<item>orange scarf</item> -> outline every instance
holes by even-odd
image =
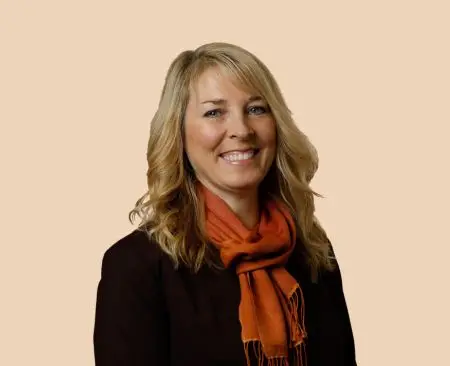
[[[294,221],[287,208],[280,202],[270,201],[263,207],[259,224],[252,230],[247,229],[224,201],[200,184],[200,190],[205,202],[206,231],[209,239],[220,251],[221,260],[226,268],[235,265],[239,280],[241,292],[241,299],[239,309],[239,317],[241,325],[241,333],[248,365],[250,365],[250,345],[253,345],[254,355],[258,360],[257,365],[266,363],[270,366],[302,366],[306,364],[304,349],[306,334],[304,322],[304,302],[300,286],[284,267],[294,248],[296,232]]]

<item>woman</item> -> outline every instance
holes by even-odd
[[[152,121],[148,149],[147,193],[138,201],[130,216],[132,223],[137,215],[141,220],[139,227],[110,247],[103,257],[101,281],[98,288],[94,340],[96,366],[103,366],[300,365],[356,365],[354,342],[339,269],[326,235],[314,215],[314,193],[309,184],[318,166],[316,153],[305,135],[298,130],[273,76],[262,62],[246,50],[227,43],[212,43],[180,54],[169,67],[158,109]]]

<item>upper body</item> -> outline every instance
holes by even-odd
[[[147,153],[147,192],[137,201],[129,219],[140,217],[139,231],[135,231],[112,246],[105,254],[97,299],[94,345],[97,366],[281,365],[286,366],[327,365],[355,365],[354,342],[339,269],[329,240],[314,213],[314,190],[309,186],[318,166],[316,150],[295,123],[274,77],[258,58],[243,48],[225,43],[212,43],[179,54],[168,70],[159,105],[151,124]]]
[[[233,271],[204,268],[196,274],[185,268],[175,269],[171,261],[157,246],[149,240],[144,232],[136,230],[115,243],[104,255],[101,279],[99,285],[95,329],[95,353],[97,366],[246,366],[244,353],[240,338],[240,326],[238,318],[239,286],[236,275]],[[306,352],[309,366],[356,366],[353,335],[344,295],[339,267],[332,272],[323,273],[314,284],[302,268],[301,254],[297,252],[289,261],[287,269],[302,285],[306,307],[306,325],[308,332]]]

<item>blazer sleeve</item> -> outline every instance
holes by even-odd
[[[344,292],[342,276],[341,271],[332,246],[330,242],[332,255],[334,258],[334,264],[335,268],[332,272],[328,272],[324,277],[330,295],[333,300],[332,302],[335,307],[334,314],[341,319],[343,325],[342,330],[341,339],[342,345],[340,357],[341,364],[347,366],[357,366],[354,337],[348,308]]]
[[[98,283],[94,330],[94,353],[96,366],[149,366],[153,365],[164,366],[169,365],[168,336],[168,328],[167,319],[158,272],[157,261],[150,257],[133,241],[123,241],[117,243],[107,250],[102,259],[102,266],[101,277]]]

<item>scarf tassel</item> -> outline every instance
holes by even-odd
[[[252,354],[256,357],[255,366],[307,366],[305,342],[306,334],[304,314],[304,307],[303,294],[300,286],[296,286],[292,293],[289,297],[288,302],[290,318],[289,320],[290,338],[291,345],[290,349],[291,355],[291,361],[286,357],[272,357],[268,358],[263,351],[261,341],[248,341],[244,343],[244,350],[248,366],[252,366],[251,355]]]
[[[268,358],[264,353],[262,349],[262,345],[260,341],[248,341],[244,345],[245,354],[248,366],[306,366],[306,352],[304,343],[299,343],[293,348],[291,357],[291,361],[285,357],[274,357]],[[255,355],[256,359],[254,363],[251,362],[251,350],[253,351],[252,354]]]

